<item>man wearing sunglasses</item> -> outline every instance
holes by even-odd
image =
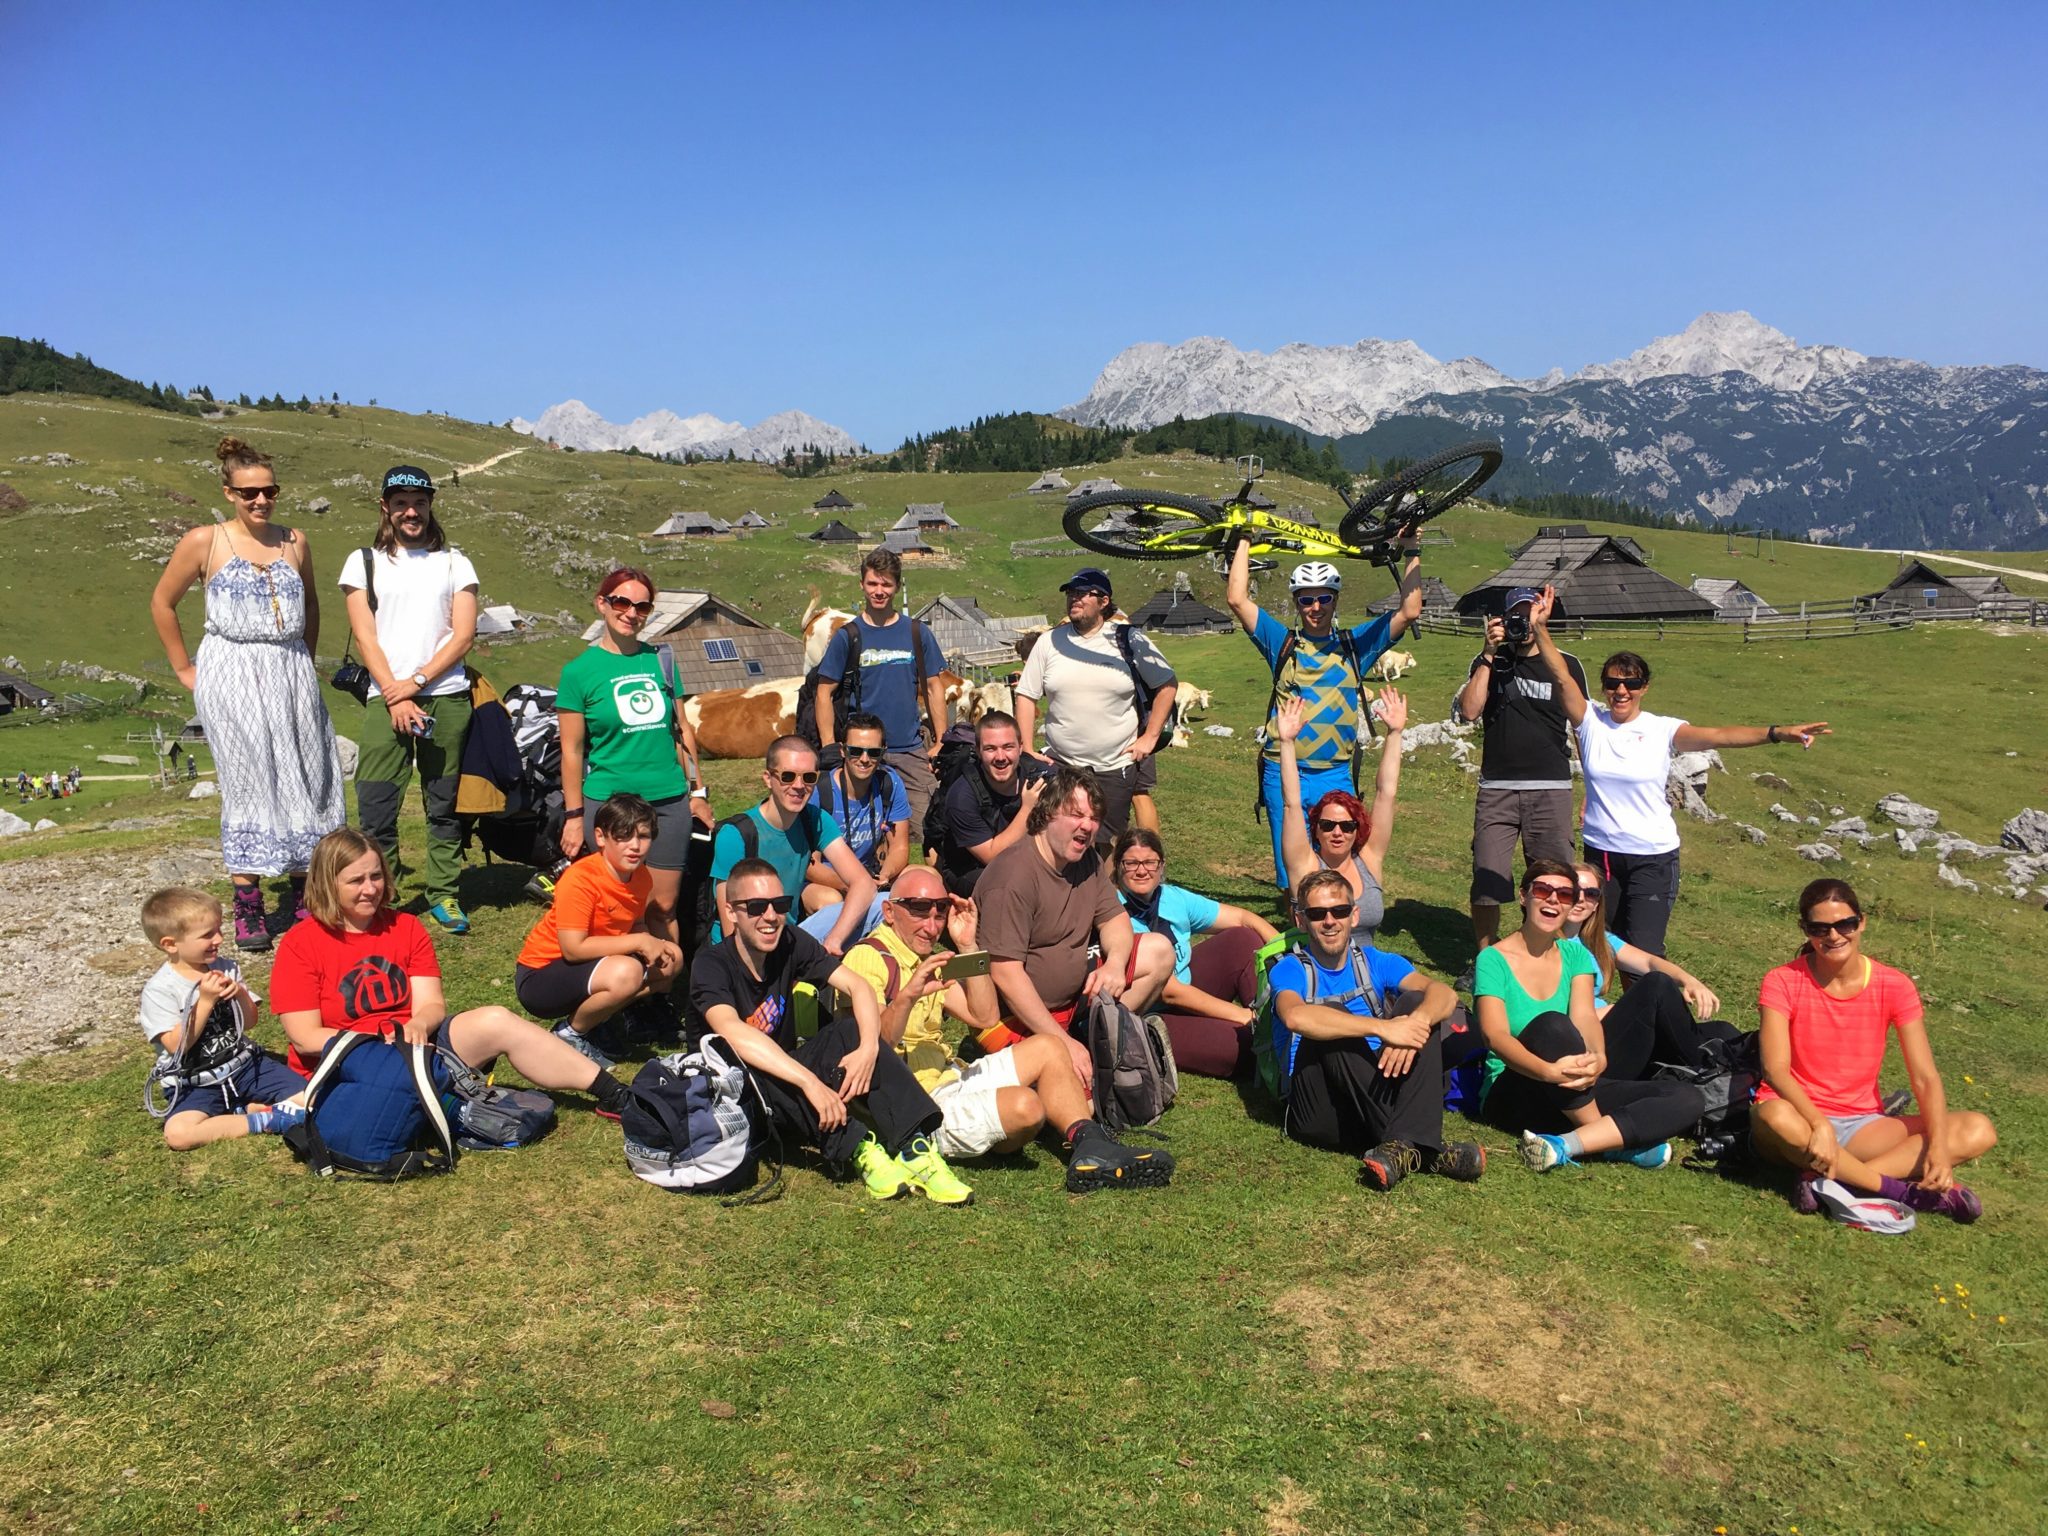
[[[830,955],[840,955],[880,919],[880,905],[875,882],[848,846],[838,821],[811,801],[820,778],[816,750],[800,736],[779,737],[767,750],[762,778],[767,794],[758,806],[718,823],[714,834],[711,875],[716,922],[712,936],[715,943],[733,931],[726,886],[732,871],[745,859],[762,859],[775,871],[785,892],[801,893],[815,855],[844,882],[845,896],[837,903],[824,906],[802,921],[803,932],[819,940]]]
[[[1445,983],[1426,977],[1405,959],[1355,941],[1352,924],[1353,894],[1341,871],[1322,869],[1304,876],[1295,894],[1295,912],[1308,941],[1274,961],[1267,978],[1273,998],[1272,1045],[1279,1066],[1287,1135],[1305,1144],[1360,1157],[1361,1182],[1383,1192],[1417,1170],[1470,1183],[1484,1173],[1485,1150],[1475,1142],[1444,1142],[1442,1116],[1447,1047],[1444,1026],[1456,1009],[1456,996]],[[1477,1054],[1476,1031],[1459,1030],[1458,1046],[1464,1054]]]
[[[1570,746],[1571,726],[1549,664],[1540,652],[1530,612],[1541,593],[1521,586],[1508,592],[1502,616],[1487,618],[1482,652],[1474,659],[1453,706],[1459,720],[1484,722],[1472,841],[1473,869],[1469,907],[1475,942],[1482,949],[1497,941],[1502,906],[1515,898],[1514,851],[1519,840],[1525,860],[1571,861],[1574,823]],[[1587,678],[1577,656],[1558,653],[1583,695]]]
[[[358,819],[363,831],[381,845],[395,875],[400,867],[397,828],[404,792],[417,767],[425,806],[427,837],[424,890],[431,917],[446,931],[463,934],[470,926],[456,894],[463,829],[455,811],[462,749],[471,713],[470,680],[462,661],[475,640],[479,579],[469,559],[450,545],[434,513],[435,487],[425,470],[400,464],[383,477],[378,530],[372,547],[351,552],[340,573],[355,651],[373,679],[358,736],[359,757],[355,777]]]
[[[724,904],[731,926],[726,939],[697,957],[691,972],[691,1000],[704,1026],[694,1030],[693,1046],[706,1030],[719,1036],[750,1070],[760,1097],[788,1140],[817,1147],[831,1171],[856,1168],[874,1199],[891,1199],[914,1187],[938,1204],[967,1204],[972,1192],[948,1167],[932,1140],[942,1124],[942,1113],[895,1051],[882,1048],[878,1000],[867,979],[786,921],[794,901],[771,863],[750,857],[736,862],[725,880]],[[806,1043],[797,1040],[793,1004],[794,988],[803,982],[835,989],[848,999],[852,1014],[832,1018]],[[872,1134],[851,1111],[860,1107],[875,1125]]]
[[[896,770],[885,765],[885,731],[879,717],[858,710],[847,717],[843,730],[843,754],[837,768],[823,768],[812,802],[833,816],[842,828],[849,849],[881,890],[886,890],[908,863],[911,813],[905,789]],[[814,855],[807,872],[802,904],[807,914],[843,902],[846,892],[845,880],[823,855]]]
[[[1231,555],[1226,600],[1269,669],[1273,684],[1265,716],[1255,814],[1261,810],[1269,823],[1276,882],[1284,892],[1288,886],[1281,836],[1284,797],[1272,717],[1282,697],[1299,695],[1309,711],[1296,745],[1303,805],[1312,805],[1331,790],[1357,794],[1361,756],[1361,695],[1366,671],[1422,614],[1422,586],[1418,536],[1409,528],[1396,545],[1408,555],[1399,586],[1399,603],[1391,612],[1351,629],[1336,625],[1336,609],[1343,575],[1328,561],[1311,561],[1294,568],[1288,583],[1299,621],[1298,628],[1289,628],[1251,600],[1249,542],[1238,539]]]

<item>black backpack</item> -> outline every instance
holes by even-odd
[[[1697,1085],[1705,1097],[1705,1111],[1691,1132],[1703,1160],[1718,1161],[1738,1153],[1747,1141],[1752,1100],[1757,1086],[1763,1080],[1759,1032],[1749,1030],[1702,1041],[1700,1066],[1665,1063],[1653,1063],[1653,1078]]]
[[[1144,735],[1152,704],[1159,690],[1150,687],[1141,672],[1135,655],[1133,626],[1127,623],[1113,625],[1113,637],[1120,656],[1130,673],[1133,682],[1138,734]],[[1158,745],[1162,749],[1169,745],[1181,723],[1182,709],[1178,697],[1162,725]]]
[[[696,884],[695,900],[678,909],[679,947],[691,955],[710,942],[709,937],[717,920],[715,896],[716,881],[710,878],[711,858],[718,830],[734,826],[741,839],[745,859],[759,856],[758,825],[749,813],[744,812],[722,819],[706,833],[700,824],[695,830],[691,851],[692,864],[700,857],[698,850],[701,845],[704,875]],[[818,852],[823,813],[816,804],[807,804],[799,815],[795,827],[810,852]],[[801,906],[801,890],[787,893]],[[693,872],[686,869],[686,886]]]
[[[1270,727],[1280,695],[1281,678],[1298,647],[1301,632],[1294,630],[1289,633],[1272,667],[1272,683],[1260,733]],[[1336,627],[1333,631],[1343,656],[1352,673],[1355,686],[1362,696],[1365,686],[1365,673],[1359,662],[1351,630]],[[1361,698],[1359,726],[1354,733],[1351,772],[1354,795],[1361,782],[1363,752],[1361,742],[1362,736],[1372,730],[1371,717]],[[1254,826],[1265,813],[1263,769],[1264,758],[1262,751],[1253,757],[1254,786],[1253,821]]]
[[[950,788],[964,777],[968,779],[985,818],[994,810],[994,798],[979,770],[974,727],[964,722],[954,722],[942,737],[939,755],[934,766],[936,786],[928,804],[921,835],[922,847],[938,856],[939,867],[945,872],[955,866],[959,852],[951,847],[945,811],[945,801]]]
[[[847,717],[861,707],[861,651],[863,643],[858,618],[850,620],[839,630],[847,636],[847,657],[834,699],[835,728],[843,739]],[[822,752],[821,734],[817,722],[816,696],[821,677],[821,667],[809,668],[800,686],[793,732]],[[922,717],[927,679],[922,646],[926,628],[918,619],[909,618],[915,678],[915,697],[917,707]]]

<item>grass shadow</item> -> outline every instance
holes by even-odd
[[[1470,915],[1466,911],[1404,897],[1392,903],[1379,930],[1380,939],[1399,934],[1410,938],[1438,979],[1451,980],[1471,964],[1476,952],[1472,939]]]

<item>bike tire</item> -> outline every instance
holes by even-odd
[[[1504,455],[1500,443],[1481,439],[1444,450],[1370,487],[1345,515],[1340,524],[1340,537],[1348,543],[1368,545],[1386,541],[1404,524],[1425,522],[1470,496],[1499,469]],[[1456,471],[1443,486],[1425,485],[1448,471]]]
[[[1088,551],[1113,558],[1159,561],[1195,559],[1212,551],[1215,539],[1206,532],[1220,520],[1217,507],[1206,499],[1174,493],[1121,490],[1089,494],[1070,503],[1063,516],[1063,528],[1068,537]],[[1192,536],[1184,542],[1171,536],[1182,531]]]

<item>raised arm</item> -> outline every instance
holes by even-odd
[[[1418,530],[1411,524],[1402,529],[1396,540],[1396,548],[1408,555],[1398,587],[1400,601],[1391,616],[1389,631],[1390,642],[1397,639],[1410,627],[1420,621],[1423,607],[1423,583]]]
[[[1261,610],[1250,596],[1250,540],[1241,538],[1235,541],[1230,560],[1226,589],[1226,603],[1248,635],[1256,630]]]
[[[1403,733],[1408,717],[1408,701],[1404,695],[1390,685],[1381,689],[1382,722],[1386,728],[1381,760],[1375,779],[1374,798],[1370,811],[1372,830],[1361,852],[1376,879],[1382,879],[1385,858],[1390,845],[1403,758]]]
[[[1275,709],[1273,730],[1279,749],[1279,767],[1283,796],[1281,838],[1283,859],[1290,889],[1317,864],[1307,829],[1295,743],[1306,715],[1306,702],[1297,695],[1284,698]]]
[[[1586,695],[1572,675],[1569,667],[1549,634],[1548,622],[1555,605],[1554,587],[1546,586],[1531,607],[1531,621],[1539,652],[1557,683],[1559,699],[1574,726],[1582,722],[1589,706]]]

